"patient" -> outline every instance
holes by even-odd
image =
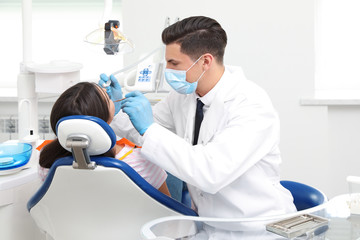
[[[111,101],[106,93],[105,89],[100,88],[96,83],[81,82],[64,91],[53,105],[50,117],[50,121],[53,132],[56,133],[55,127],[59,119],[71,115],[86,115],[98,117],[110,124],[113,118],[115,110],[114,103]],[[166,172],[157,166],[141,157],[140,151],[140,147],[136,146],[126,139],[121,139],[111,150],[104,154],[104,156],[112,157],[124,161],[142,176],[149,183],[163,193],[170,196],[165,180],[167,176]],[[41,149],[39,163],[39,174],[42,178],[44,180],[49,169],[56,160],[63,157],[72,155],[72,153],[64,149],[56,137],[56,139],[47,144]]]

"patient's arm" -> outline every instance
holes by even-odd
[[[170,193],[167,186],[166,181],[164,181],[164,182],[160,187],[158,190],[163,193],[171,197]]]

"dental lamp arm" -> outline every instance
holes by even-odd
[[[100,21],[99,22],[99,26],[102,27],[103,27],[105,23],[109,20],[111,12],[112,12],[112,5],[113,1],[111,0],[104,0],[104,10],[103,15]]]

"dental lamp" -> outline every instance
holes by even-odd
[[[104,53],[104,52],[108,55],[119,55],[132,52],[135,47],[133,43],[119,30],[120,24],[119,20],[110,20],[107,22],[103,23],[100,27],[96,29],[91,32],[85,37],[84,42],[89,44],[98,52]]]
[[[23,43],[23,60],[20,64],[20,71],[17,78],[18,110],[18,121],[19,141],[34,142],[38,139],[38,93],[60,93],[80,80],[80,70],[83,64],[66,61],[53,61],[48,64],[37,64],[32,62],[32,0],[22,0],[22,21]],[[111,74],[122,74],[124,86],[127,91],[140,90],[144,92],[163,93],[167,93],[169,88],[163,80],[164,58],[165,47],[162,45],[141,58],[136,62]],[[85,37],[84,41],[101,50],[102,54],[113,55],[113,56],[120,55],[134,51],[134,44],[119,30],[120,22],[116,20],[108,20],[112,9],[112,0],[104,0],[104,12],[98,28],[90,33]],[[167,17],[165,27],[169,25],[169,20]],[[154,99],[159,99],[155,95]]]
[[[105,39],[104,52],[105,50],[106,54],[111,55],[117,54],[119,51],[119,44],[121,40],[121,38],[117,37],[114,30],[118,29],[120,25],[120,22],[116,20],[110,20],[106,23],[105,22],[104,37]]]
[[[53,61],[47,64],[37,64],[32,61],[32,0],[22,0],[22,22],[23,44],[23,59],[20,65],[20,71],[17,78],[18,114],[18,124],[19,140],[25,142],[35,142],[38,138],[38,93],[60,93],[80,80],[80,70],[83,64],[66,61]],[[122,51],[118,44],[130,46],[126,49],[133,49],[133,46],[118,29],[120,23],[115,21],[109,21],[106,26],[106,32],[103,27],[100,32],[102,39],[107,39],[106,42],[101,42],[105,52],[108,54],[116,54]],[[102,22],[108,16],[112,8],[112,0],[105,0],[104,12]],[[91,36],[97,38],[99,31],[95,31]]]

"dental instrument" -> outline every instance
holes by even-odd
[[[287,238],[294,238],[302,235],[311,236],[315,235],[319,235],[324,232],[328,229],[329,220],[321,217],[310,214],[299,215],[294,217],[283,219],[277,221],[266,225],[266,230]]]
[[[115,102],[119,102],[127,98],[124,98],[126,97],[123,98],[118,100],[112,101]]]
[[[111,81],[110,78],[108,82],[107,80],[107,82],[102,84],[103,87],[105,88],[110,86],[111,85]]]
[[[122,101],[126,99],[126,97],[119,99],[112,102],[118,102]],[[146,92],[139,92],[144,95],[148,93]]]

